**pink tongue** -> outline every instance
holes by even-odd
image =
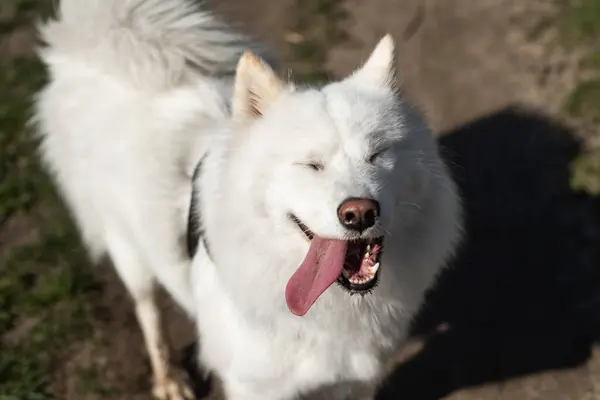
[[[293,314],[300,316],[305,315],[320,295],[339,278],[342,272],[346,256],[347,242],[341,240],[325,239],[315,236],[312,240],[309,250],[303,262],[289,280],[287,285],[285,294],[288,307]]]

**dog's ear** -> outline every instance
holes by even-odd
[[[368,59],[358,70],[351,75],[350,79],[365,84],[370,84],[395,90],[397,87],[397,78],[396,57],[394,40],[390,34],[386,34],[378,43]]]
[[[268,108],[285,89],[285,85],[277,76],[273,69],[257,56],[249,51],[245,51],[241,57],[238,63],[233,91],[232,106],[232,112],[234,120],[241,122],[261,117]]]

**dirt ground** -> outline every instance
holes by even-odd
[[[424,108],[462,191],[467,211],[467,240],[452,266],[442,275],[413,331],[423,348],[399,362],[376,399],[448,400],[600,400],[600,348],[594,346],[600,338],[600,199],[570,190],[568,164],[592,138],[589,131],[576,130],[559,118],[560,105],[577,77],[577,54],[551,45],[552,34],[533,40],[530,34],[539,20],[554,10],[555,0],[342,0],[338,6],[343,13],[320,24],[335,24],[348,36],[327,46],[324,58],[314,58],[337,77],[349,72],[362,61],[380,36],[389,31],[398,42],[398,57],[406,94]],[[109,267],[95,270],[103,288],[91,305],[96,316],[88,338],[75,342],[56,367],[52,384],[56,398],[69,400],[122,399],[148,399],[150,375],[142,339],[125,291]],[[276,48],[283,57],[283,68],[296,66],[300,62],[290,43],[298,42],[296,0],[211,0],[207,1],[227,18]],[[172,304],[164,300],[168,328],[185,365],[193,371],[193,330]],[[73,377],[83,370],[103,371],[90,377],[87,388],[101,378],[113,387],[84,393]],[[3,226],[0,233],[23,231],[23,237],[32,233],[17,222]],[[14,46],[21,51],[33,43],[25,33]],[[198,378],[200,398],[211,390]],[[313,26],[303,27],[300,36],[314,34]],[[444,323],[450,328],[442,331],[435,330]]]

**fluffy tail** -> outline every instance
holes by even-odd
[[[42,39],[47,45],[41,55],[48,61],[55,56],[54,61],[61,62],[55,57],[73,57],[103,69],[109,73],[121,75],[130,82],[141,84],[145,87],[167,88],[179,84],[190,74],[198,73],[215,77],[231,75],[242,52],[249,48],[271,63],[275,61],[262,47],[254,44],[246,37],[233,31],[211,13],[202,9],[198,0],[60,0],[57,16],[40,27]]]

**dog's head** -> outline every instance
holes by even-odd
[[[259,229],[290,244],[283,251],[293,256],[298,248],[303,258],[287,282],[286,298],[289,309],[297,315],[304,315],[320,295],[336,281],[350,292],[367,293],[377,285],[385,245],[389,235],[400,226],[409,229],[420,217],[420,204],[429,196],[432,178],[448,178],[437,166],[440,162],[434,142],[425,123],[415,110],[400,100],[396,86],[394,43],[389,35],[381,40],[364,65],[344,80],[318,88],[299,88],[280,80],[266,64],[250,53],[244,54],[239,63],[233,92],[232,111],[236,133],[230,144],[230,170],[234,172],[238,187],[239,202],[251,202],[252,213],[264,215],[266,223]]]

